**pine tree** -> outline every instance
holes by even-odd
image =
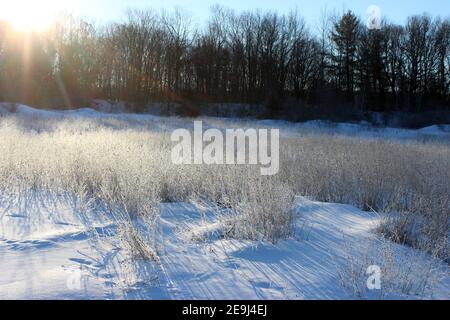
[[[356,56],[359,23],[359,19],[350,11],[349,11],[343,15],[340,20],[335,23],[331,36],[335,48],[331,59],[334,61],[335,75],[337,78],[338,85],[341,90],[345,91],[348,99],[352,99],[353,97],[355,86],[354,76],[355,72]]]

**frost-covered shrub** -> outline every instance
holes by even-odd
[[[309,126],[296,130],[294,126],[282,133],[280,144],[280,173],[272,177],[260,177],[259,166],[239,166],[173,165],[170,159],[171,148],[170,131],[181,127],[192,128],[192,121],[178,118],[155,118],[151,116],[113,115],[93,117],[80,114],[53,114],[43,113],[31,115],[9,115],[0,120],[0,191],[7,192],[28,189],[41,189],[59,193],[68,192],[79,195],[80,199],[94,203],[99,200],[109,204],[111,211],[120,212],[120,216],[130,218],[149,217],[159,214],[154,205],[161,202],[198,200],[210,202],[218,207],[231,209],[233,219],[226,219],[226,235],[230,237],[270,240],[274,242],[290,235],[292,195],[307,195],[321,201],[348,203],[363,209],[387,212],[400,212],[424,217],[428,220],[419,231],[422,237],[430,238],[435,245],[448,242],[448,196],[450,189],[450,144],[442,140],[391,139],[385,134],[371,131],[369,137],[362,134],[335,134],[339,126],[334,129]],[[208,124],[219,128],[277,126],[274,122],[208,119]]]

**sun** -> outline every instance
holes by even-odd
[[[55,6],[59,0],[0,0],[0,19],[10,23],[13,28],[26,32],[29,31],[42,31],[49,27],[55,21]]]

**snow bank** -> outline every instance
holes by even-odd
[[[16,111],[16,105],[11,103],[0,103],[0,117],[3,116],[5,116],[9,114],[17,112]]]
[[[130,110],[129,106],[128,108],[125,102],[120,102],[122,101],[115,102],[103,100],[96,99],[91,102],[90,107],[91,108],[99,112],[106,113],[124,113]]]
[[[351,286],[358,285],[363,288],[364,297],[369,299],[394,298],[414,299],[422,297],[386,289],[386,296],[381,296],[380,291],[370,291],[365,288],[366,279],[365,270],[368,263],[384,265],[382,254],[374,255],[371,261],[365,260],[366,250],[375,251],[383,247],[383,242],[372,231],[378,224],[379,218],[350,206],[315,202],[300,197],[295,208],[296,216],[295,237],[275,245],[223,239],[212,235],[218,222],[217,216],[188,203],[162,204],[157,240],[160,262],[148,261],[131,261],[125,249],[117,241],[115,224],[106,217],[95,211],[87,212],[77,209],[70,197],[46,198],[34,197],[24,211],[17,211],[6,205],[0,206],[0,299],[252,299],[346,299],[359,298],[341,282]],[[399,267],[416,270],[419,274],[407,274],[406,279],[421,280],[429,258],[409,248],[393,244],[393,257]],[[433,291],[433,298],[447,299],[449,290],[449,276],[440,281]],[[347,276],[346,272],[355,265],[348,266],[349,261],[358,261],[363,269],[363,279]],[[440,264],[435,264],[433,271],[447,268]],[[391,267],[392,274],[396,275],[396,269]]]
[[[252,120],[241,118],[200,117],[196,120],[203,120],[205,128],[234,128],[238,126],[248,128],[277,128],[286,134],[302,134],[310,132],[330,134],[339,134],[352,136],[390,138],[414,138],[425,137],[450,138],[450,125],[436,125],[417,130],[392,128],[376,127],[366,122],[354,123],[335,123],[330,121],[316,120],[300,123],[296,123],[283,120]],[[16,115],[24,119],[63,119],[80,118],[87,119],[91,118],[107,120],[113,119],[127,121],[131,121],[155,128],[154,122],[164,123],[164,131],[178,128],[192,128],[193,119],[162,116],[172,109],[177,105],[157,104],[150,105],[147,111],[152,113],[142,114],[123,113],[128,109],[126,105],[121,102],[114,103],[102,100],[95,100],[91,108],[85,108],[61,111],[37,109],[20,104],[0,103],[0,116]]]
[[[419,132],[427,134],[438,134],[436,135],[445,134],[450,134],[450,125],[434,125],[424,128],[420,129]]]

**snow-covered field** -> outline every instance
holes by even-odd
[[[204,121],[207,127],[229,128],[240,127],[249,127],[256,128],[260,127],[269,128],[280,128],[285,135],[290,133],[319,132],[337,134],[354,135],[367,137],[386,138],[422,138],[433,137],[450,138],[450,124],[444,125],[436,125],[416,130],[395,128],[382,128],[373,126],[369,123],[365,122],[357,123],[334,123],[320,120],[297,123],[279,120],[258,120],[205,117],[197,119]],[[119,127],[117,122],[125,121],[137,128],[149,128],[162,131],[183,127],[188,127],[192,126],[192,121],[175,117],[169,117],[157,116],[150,114],[135,114],[119,113],[124,109],[121,104],[116,109],[102,101],[98,101],[98,110],[112,111],[109,113],[102,112],[91,108],[85,108],[63,111],[58,111],[38,110],[24,105],[0,103],[0,116],[16,115],[23,119],[30,119],[38,121],[39,124],[27,123],[29,129],[39,129],[38,125],[43,121],[51,119],[65,120],[82,119],[88,121],[94,119],[106,127]]]
[[[388,241],[375,232],[385,215],[360,210],[359,195],[368,201],[365,192],[376,187],[363,184],[361,176],[354,180],[344,171],[342,180],[350,187],[341,194],[328,194],[338,185],[320,189],[316,176],[301,175],[302,181],[309,188],[289,187],[297,195],[290,206],[292,215],[292,229],[289,237],[270,242],[263,236],[257,239],[236,235],[229,237],[223,232],[228,226],[227,213],[219,214],[211,199],[221,198],[222,190],[214,181],[205,181],[212,172],[182,171],[169,174],[173,167],[163,168],[160,157],[147,165],[146,159],[152,157],[160,140],[148,146],[144,142],[155,134],[164,137],[172,129],[192,126],[192,120],[145,115],[103,114],[90,109],[63,112],[40,111],[24,106],[11,107],[0,104],[0,239],[0,299],[450,299],[450,280],[448,264],[428,253]],[[396,150],[403,148],[412,155],[422,152],[435,156],[411,165],[412,169],[427,168],[430,176],[437,172],[444,182],[434,181],[439,188],[447,179],[441,154],[446,154],[450,135],[449,126],[436,126],[419,130],[382,129],[363,124],[331,124],[317,121],[299,124],[276,121],[256,121],[204,118],[206,126],[219,128],[250,127],[280,128],[287,139],[314,134],[322,136],[311,142],[323,141],[322,135],[339,143],[348,137],[362,137],[377,147],[377,140],[391,140]],[[228,187],[235,184],[238,192],[249,186],[240,180],[259,181],[249,173],[231,172],[222,183]],[[381,268],[381,290],[369,290],[367,268],[375,265]],[[333,185],[333,175],[326,170],[318,173],[326,185]],[[316,201],[312,198],[337,199],[356,206]],[[292,150],[300,152],[312,147],[308,144],[294,144]],[[122,215],[132,207],[143,215]],[[113,174],[118,181],[114,188],[107,183]],[[390,180],[377,182],[386,192]],[[275,189],[263,189],[277,194],[271,201],[282,198]],[[377,180],[376,172],[371,172],[366,181]],[[108,194],[109,188],[120,191],[120,196]],[[387,202],[384,197],[372,201],[377,204]],[[310,149],[311,153],[324,154],[324,150]],[[353,164],[348,172],[359,172],[357,167]],[[360,183],[361,190],[354,191],[356,180]],[[195,190],[187,190],[186,184],[194,185]],[[148,209],[143,201],[147,199],[151,204]],[[295,166],[299,172],[303,170],[300,163]],[[403,192],[417,192],[419,187]],[[311,198],[299,195],[310,192]],[[90,148],[85,155],[79,152]],[[124,201],[116,206],[110,203]],[[408,175],[408,170],[398,176]],[[340,166],[331,162],[330,167]],[[157,186],[149,188],[153,181]]]
[[[427,256],[407,247],[388,243],[372,233],[380,218],[347,205],[315,202],[304,198],[298,198],[295,206],[296,218],[294,236],[275,245],[269,243],[219,239],[214,232],[216,220],[214,216],[190,203],[163,204],[158,226],[157,244],[159,258],[155,261],[134,259],[116,238],[117,226],[107,217],[84,214],[75,208],[69,197],[47,198],[34,197],[24,212],[9,210],[4,202],[1,211],[0,242],[0,299],[287,299],[424,298],[447,299],[450,288],[447,265],[432,260]],[[386,274],[382,278],[382,290],[369,291],[366,287],[366,268],[378,263]],[[430,277],[428,287],[423,287],[424,277]]]

